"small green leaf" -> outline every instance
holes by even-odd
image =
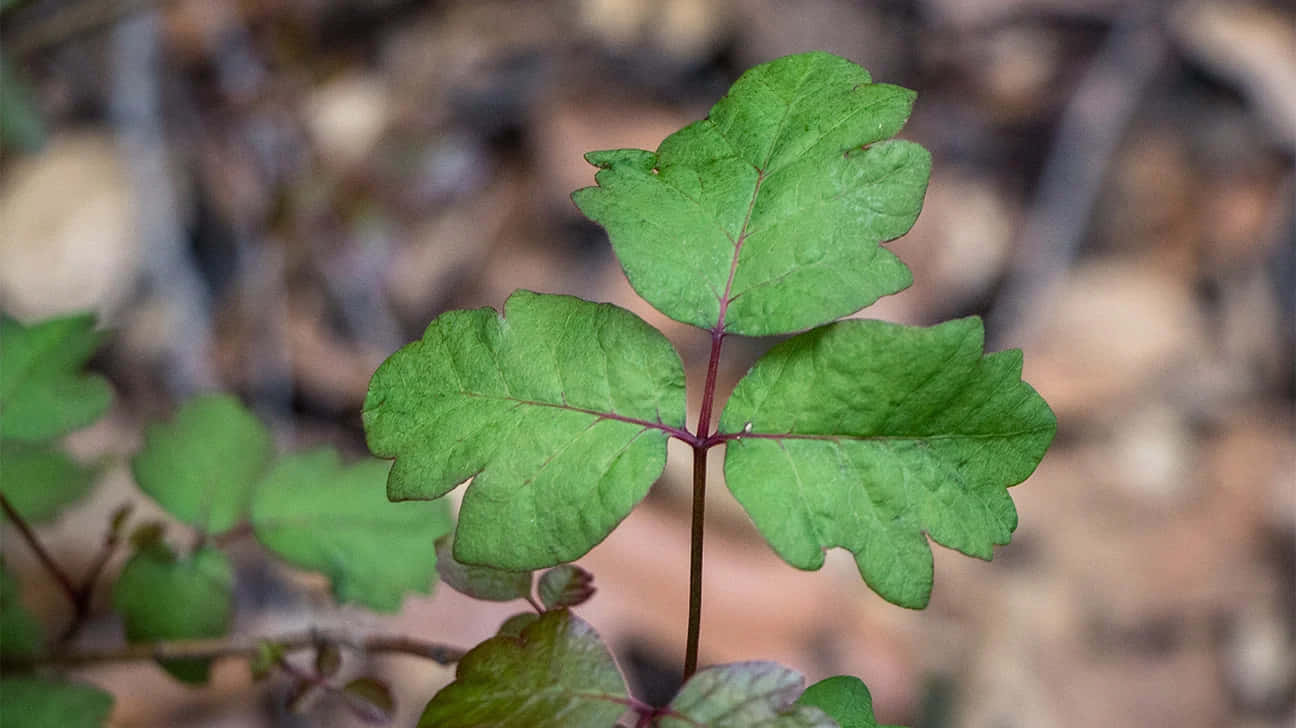
[[[694,674],[668,706],[671,712],[659,719],[655,725],[659,728],[837,728],[837,724],[817,708],[793,704],[805,685],[801,673],[767,662],[745,662],[706,668]]]
[[[470,477],[475,476],[463,499],[453,550],[458,561],[520,571],[576,560],[599,542],[638,504],[665,466],[667,429],[684,427],[684,375],[679,356],[662,334],[626,310],[569,297],[518,291],[508,299],[504,317],[489,309],[447,312],[429,325],[422,339],[395,352],[375,373],[363,409],[369,447],[377,456],[397,458],[387,485],[392,500],[439,498]]]
[[[923,532],[940,544],[980,558],[991,558],[993,545],[1008,543],[1018,518],[1006,488],[1024,481],[1038,464],[1054,435],[1056,420],[1044,400],[1020,378],[1022,354],[1015,350],[982,356],[982,327],[979,319],[969,317],[925,329],[858,319],[836,323],[784,341],[761,358],[735,389],[721,417],[720,430],[728,439],[725,463],[726,483],[772,546],[788,563],[803,569],[819,569],[826,548],[840,546],[854,552],[863,579],[886,600],[919,609],[928,603],[932,582],[932,556]]]
[[[853,63],[828,53],[814,52],[780,58],[747,71],[703,119],[664,139],[656,153],[627,149],[589,153],[585,159],[599,167],[597,186],[577,190],[572,199],[585,214],[608,230],[612,245],[634,289],[662,313],[684,323],[753,336],[794,332],[847,315],[911,284],[910,270],[879,244],[907,233],[920,211],[930,172],[930,155],[915,143],[887,139],[897,133],[909,116],[915,93],[895,86],[872,83],[868,72]]]
[[[563,607],[573,607],[588,601],[596,591],[593,585],[593,574],[579,567],[571,564],[564,564],[544,572],[539,582],[538,591],[542,604],[548,609]]]
[[[219,533],[232,527],[244,519],[251,491],[273,456],[273,442],[267,428],[234,398],[226,395],[209,395],[193,399],[180,408],[172,422],[151,425],[146,431],[144,448],[132,459],[133,472],[140,487],[176,518],[207,532]]]
[[[531,593],[533,574],[529,571],[507,571],[489,567],[463,564],[454,559],[451,546],[452,539],[447,536],[438,540],[436,546],[436,569],[441,578],[448,586],[461,593],[476,599],[487,601],[510,601],[527,598]]]
[[[29,85],[14,72],[7,58],[0,56],[0,149],[33,152],[43,147],[46,137],[45,125],[36,105]],[[8,4],[0,4],[0,12]]]
[[[40,653],[44,646],[43,626],[22,603],[20,585],[15,577],[0,560],[0,655],[16,658],[31,658]]]
[[[868,689],[860,679],[852,676],[834,676],[820,681],[807,688],[797,701],[797,703],[816,707],[824,711],[842,728],[879,728],[873,713],[871,695]]]
[[[273,672],[284,655],[284,650],[279,644],[266,640],[257,642],[255,654],[249,659],[249,667],[253,681],[260,681],[269,677]]]
[[[231,622],[234,576],[232,565],[221,551],[210,547],[202,548],[187,558],[178,559],[172,551],[159,544],[153,548],[136,552],[124,566],[113,589],[113,606],[122,615],[128,642],[144,642],[224,636]],[[208,680],[210,661],[198,659],[175,659],[159,663],[172,675],[185,682],[202,683]]]
[[[0,482],[0,490],[20,514],[29,522],[41,522],[52,518],[63,508],[77,501],[88,492],[97,472],[82,465],[60,450],[46,445],[32,445],[13,440],[0,440],[0,469],[4,470]]]
[[[591,627],[566,610],[559,609],[544,613],[518,637],[494,636],[467,653],[458,664],[455,682],[439,691],[427,706],[418,724],[420,728],[475,728],[486,725],[495,728],[609,728],[626,710],[628,698],[624,682],[610,653]]]
[[[0,313],[0,437],[31,442],[48,440],[91,424],[107,410],[112,398],[112,390],[101,376],[81,374],[81,370],[100,344],[102,334],[95,331],[95,319],[92,314],[46,320],[28,327]]]
[[[511,616],[504,621],[497,631],[497,635],[504,636],[520,637],[523,631],[538,620],[540,615],[535,612],[523,612]]]
[[[342,693],[351,711],[364,722],[380,725],[390,723],[393,719],[395,708],[395,701],[390,688],[386,683],[373,678],[361,677],[348,682],[342,689]]]
[[[452,528],[447,503],[389,503],[382,491],[391,463],[369,459],[344,467],[336,451],[324,449],[281,458],[255,490],[251,508],[251,522],[258,540],[277,555],[298,567],[321,571],[330,576],[334,594],[340,602],[356,602],[381,611],[396,611],[407,591],[429,592],[436,578],[436,540]]]
[[[113,703],[111,695],[95,687],[80,682],[30,677],[7,677],[0,680],[0,726],[10,728],[100,728],[106,725]]]

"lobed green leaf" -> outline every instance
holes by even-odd
[[[420,728],[477,728],[484,725],[496,728],[608,728],[626,711],[628,696],[624,681],[610,653],[592,628],[567,610],[559,609],[544,613],[522,631],[520,636],[496,635],[469,651],[458,664],[455,681],[437,693],[427,706],[418,724]]]
[[[371,380],[362,415],[371,452],[397,460],[388,479],[388,496],[394,500],[439,498],[470,477],[474,479],[463,498],[453,552],[458,561],[520,571],[573,561],[602,540],[638,503],[664,468],[668,430],[684,425],[684,374],[678,354],[660,333],[627,310],[570,297],[518,291],[508,299],[503,317],[490,309],[446,312],[430,324],[421,340],[405,346],[385,361]]]
[[[802,695],[797,699],[797,703],[816,707],[822,710],[832,718],[840,728],[879,728],[874,716],[871,695],[868,689],[860,679],[852,676],[833,676],[820,681],[808,687]]]
[[[1025,480],[1039,463],[1054,434],[1057,422],[1044,400],[1020,378],[1021,354],[1016,350],[982,356],[983,331],[979,320],[969,317],[925,329],[872,321],[844,321],[783,341],[759,360],[734,390],[718,426],[728,441],[725,463],[726,483],[772,546],[789,564],[809,570],[822,566],[824,549],[840,546],[854,552],[863,579],[884,598],[903,607],[921,608],[929,601],[933,562],[924,532],[940,544],[980,558],[991,558],[993,545],[1008,543],[1018,518],[1006,488]]]
[[[81,370],[101,343],[102,334],[95,331],[95,317],[89,314],[47,320],[28,327],[7,316],[0,314],[0,438],[36,442],[52,439],[92,423],[106,411],[112,399],[112,392],[106,380],[99,376],[82,374]]]
[[[42,522],[52,518],[65,507],[77,501],[88,493],[97,473],[95,469],[84,466],[62,451],[46,444],[30,444],[15,440],[0,440],[0,467],[4,471],[0,482],[0,490],[23,518],[30,522]]]
[[[138,485],[173,516],[204,531],[216,533],[227,530],[245,519],[252,491],[273,457],[273,441],[265,425],[233,397],[225,395],[208,395],[195,398],[184,404],[169,423],[157,423],[146,428],[144,448],[132,459],[132,469]]]
[[[916,94],[900,87],[872,83],[868,72],[846,59],[816,51],[781,58],[746,71],[705,118],[667,137],[655,153],[633,148],[593,152],[585,158],[599,168],[596,186],[575,191],[573,201],[586,215],[606,228],[621,264],[637,293],[670,318],[700,327],[753,336],[794,332],[839,318],[909,286],[913,279],[905,264],[878,244],[906,234],[920,211],[930,172],[930,156],[920,145],[891,139],[908,118]]]
[[[340,602],[356,602],[381,611],[396,611],[407,591],[430,592],[437,570],[436,541],[453,528],[447,503],[390,503],[381,492],[392,464],[372,459],[344,466],[338,454],[329,448],[284,457],[277,462],[253,490],[250,513],[251,523],[257,539],[275,554],[298,567],[324,572],[331,579],[333,592]]]
[[[204,547],[185,558],[179,558],[165,545],[159,543],[133,555],[124,566],[113,588],[113,606],[122,616],[128,642],[144,642],[224,636],[232,619],[234,574],[232,565],[224,554],[216,548]],[[210,659],[174,659],[160,662],[161,666],[178,679],[191,683],[205,683],[209,677]]]
[[[80,682],[33,677],[6,677],[0,680],[0,726],[31,728],[99,728],[106,726],[113,703],[111,695],[97,688]]]

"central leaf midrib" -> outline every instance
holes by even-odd
[[[659,421],[653,421],[621,415],[616,413],[589,409],[566,404],[524,399],[519,397],[507,396],[460,390],[452,393],[466,397],[477,398],[516,403],[521,405],[552,408],[586,414],[602,419],[612,420],[641,426],[647,428],[660,430],[669,434],[673,433],[677,428]]]
[[[1019,430],[997,433],[988,433],[964,434],[958,433],[921,435],[859,435],[843,433],[795,433],[791,432],[775,433],[753,432],[719,433],[720,438],[726,440],[760,439],[773,440],[795,439],[836,441],[840,440],[863,441],[918,441],[941,440],[980,440],[1003,439],[1036,434],[1050,430],[1050,425],[1040,425],[1035,427]]]

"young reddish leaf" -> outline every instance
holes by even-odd
[[[627,708],[628,696],[624,682],[610,653],[592,628],[563,608],[544,613],[519,636],[493,636],[466,654],[458,664],[455,681],[437,693],[427,706],[418,724],[420,728],[475,728],[486,725],[495,728],[606,728],[614,724]]]
[[[88,493],[96,475],[96,471],[77,462],[61,450],[45,445],[32,445],[13,440],[0,440],[0,462],[3,468],[3,476],[0,480],[0,490],[23,518],[30,522],[39,522],[51,519],[63,508],[75,502]]]
[[[81,370],[100,343],[102,334],[94,330],[96,320],[92,314],[46,320],[28,327],[0,313],[0,398],[0,438],[34,442],[49,440],[92,423],[104,413],[111,402],[112,390],[101,376],[82,374]]]
[[[572,564],[564,564],[547,571],[541,576],[538,588],[539,597],[543,605],[549,609],[561,607],[573,607],[583,603],[591,598],[596,590],[592,583],[594,578],[590,572]]]
[[[655,153],[632,149],[592,152],[585,158],[599,168],[597,186],[577,190],[572,199],[587,216],[604,226],[631,284],[642,297],[667,316],[700,327],[753,336],[794,332],[849,314],[908,286],[913,278],[902,262],[878,244],[907,233],[919,213],[930,173],[930,155],[915,143],[887,139],[897,133],[909,116],[915,93],[895,86],[873,83],[866,70],[843,58],[820,52],[783,57],[745,72],[705,118],[667,137]]]
[[[124,566],[113,588],[113,607],[122,614],[128,642],[142,642],[222,636],[227,632],[232,616],[233,568],[226,556],[216,548],[206,547],[181,560],[164,545],[158,544],[151,548],[136,552]],[[159,662],[167,671],[184,682],[205,683],[209,677],[210,659],[173,659]]]
[[[860,679],[850,676],[835,676],[820,681],[808,687],[798,699],[797,703],[816,707],[824,711],[842,728],[879,728],[873,713],[871,695],[868,689]]]
[[[175,517],[204,531],[216,533],[229,529],[244,519],[252,489],[269,463],[273,454],[273,441],[265,425],[231,396],[209,395],[193,399],[179,409],[171,422],[154,424],[146,429],[144,448],[132,459],[132,469],[139,486]]]
[[[395,710],[395,701],[389,686],[385,683],[374,678],[362,677],[348,682],[342,689],[342,694],[348,706],[356,716],[367,723],[382,725],[392,722]]]
[[[664,467],[668,432],[685,425],[684,375],[679,356],[663,335],[627,310],[568,297],[518,291],[508,299],[503,317],[489,309],[445,313],[429,325],[422,339],[402,348],[383,363],[370,383],[363,414],[369,447],[378,456],[396,458],[388,483],[388,496],[394,500],[439,498],[470,477],[457,525],[453,554],[461,562],[522,571],[576,560],[606,536],[646,494]]]
[[[1007,543],[1016,524],[1016,513],[1006,488],[1024,481],[1039,463],[1055,432],[1056,420],[1044,400],[1021,378],[1021,353],[1015,350],[982,356],[982,327],[979,319],[967,317],[926,329],[858,319],[836,323],[784,341],[759,360],[734,390],[723,413],[719,430],[728,441],[725,462],[726,483],[772,546],[789,563],[805,570],[821,567],[825,548],[841,546],[855,553],[861,576],[878,594],[898,605],[919,609],[928,603],[932,582],[932,557],[924,532],[936,542],[972,556],[989,559],[994,545]]]
[[[110,694],[85,683],[47,678],[8,676],[0,680],[0,726],[10,728],[100,728],[106,725],[114,701]]]
[[[391,464],[370,458],[347,466],[331,448],[282,457],[258,485],[252,497],[250,518],[256,538],[276,555],[297,566],[328,574],[334,594],[340,602],[356,602],[381,611],[397,611],[406,591],[429,592],[436,579],[436,541],[453,527],[446,502],[390,503],[381,492]]]
[[[707,668],[697,672],[688,680],[668,707],[670,712],[656,721],[657,728],[837,728],[837,724],[817,708],[793,704],[804,688],[804,677],[799,673],[770,662],[745,662]]]
[[[342,664],[342,657],[340,649],[336,644],[329,642],[321,642],[315,646],[314,668],[317,675],[324,678],[331,677],[337,673]]]
[[[452,540],[450,536],[444,536],[436,542],[437,572],[446,585],[472,598],[487,601],[509,601],[528,598],[531,593],[533,576],[531,571],[507,571],[484,566],[462,564],[454,559],[452,552]]]
[[[497,636],[505,636],[520,637],[524,630],[539,619],[540,615],[535,612],[523,612],[511,616],[504,621],[496,632]]]

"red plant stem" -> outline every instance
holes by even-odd
[[[4,495],[0,492],[0,506],[5,514],[21,534],[45,569],[58,584],[64,592],[75,609],[79,609],[80,596],[78,590],[66,573],[53,559],[27,523]]]
[[[701,409],[696,435],[698,442],[693,445],[693,492],[691,526],[689,604],[688,626],[683,677],[685,681],[697,671],[702,603],[702,590],[707,454],[710,444],[706,442],[710,430],[720,355],[724,336],[723,330],[718,327],[712,331],[712,341]]]

